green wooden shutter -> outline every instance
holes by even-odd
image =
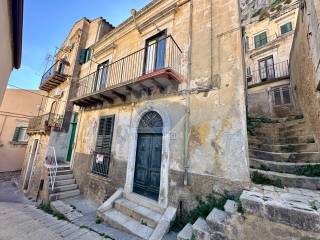
[[[113,132],[114,122],[114,116],[108,116],[104,117],[101,117],[100,119],[98,132],[96,146],[96,152],[100,153],[111,154],[111,149]]]
[[[287,23],[283,25],[279,28],[281,28],[281,34],[284,34],[289,32],[292,31],[292,23],[290,22],[288,23]]]
[[[86,56],[85,61],[86,62],[90,60],[92,55],[92,49],[90,48],[88,48],[86,52]]]
[[[20,131],[20,127],[16,127],[13,137],[12,141],[15,142],[17,142],[19,137]]]
[[[81,64],[85,63],[86,59],[86,54],[87,50],[85,49],[81,49],[80,51],[79,60],[80,65]]]
[[[266,32],[262,32],[264,33],[261,33],[255,36],[254,38],[255,48],[258,48],[266,44],[267,42],[267,36]]]

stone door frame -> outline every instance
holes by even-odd
[[[127,168],[126,181],[124,189],[125,193],[129,194],[133,193],[133,186],[135,170],[136,154],[138,134],[138,127],[141,119],[144,114],[150,111],[155,111],[161,116],[163,123],[162,147],[161,162],[160,179],[159,198],[157,203],[159,207],[163,209],[167,208],[168,204],[169,172],[169,165],[170,153],[169,149],[170,139],[170,133],[171,125],[169,116],[167,112],[158,107],[149,107],[139,109],[135,112],[133,114],[130,132],[129,137],[130,141]],[[148,199],[149,201],[153,201],[152,199]],[[142,198],[143,196],[138,195]]]

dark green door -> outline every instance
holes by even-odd
[[[72,120],[70,124],[71,130],[71,135],[69,143],[68,151],[67,156],[67,161],[70,162],[71,160],[73,148],[74,141],[76,132],[77,124],[77,115],[78,115],[77,113],[73,113],[73,115]]]
[[[142,133],[138,135],[137,148],[135,169],[134,186],[133,188],[134,192],[158,201],[160,182],[161,159],[162,145],[162,134],[148,134]]]

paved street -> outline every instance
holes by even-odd
[[[60,220],[38,209],[32,205],[32,202],[25,198],[21,192],[19,192],[11,182],[0,182],[0,240],[58,240],[66,239],[70,240],[74,239],[81,240],[92,240],[109,239],[89,230],[89,229],[80,227],[65,221]]]

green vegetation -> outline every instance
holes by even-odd
[[[96,223],[97,224],[101,224],[102,222],[103,221],[99,218],[96,218],[95,224]]]
[[[247,130],[249,134],[249,135],[254,136],[256,135],[256,129],[260,127],[262,123],[278,123],[278,121],[263,117],[247,117]]]
[[[265,164],[260,164],[259,169],[265,171],[270,171],[270,167],[269,169]]]
[[[320,165],[308,165],[306,166],[305,166],[298,168],[295,172],[296,175],[300,175],[310,177],[320,177]]]
[[[290,152],[295,152],[296,148],[294,145],[288,144],[290,145],[281,146],[281,150],[283,151]]]
[[[45,212],[54,216],[60,220],[70,221],[63,215],[63,214],[51,208],[50,202],[48,203],[41,203],[38,208]]]
[[[273,180],[268,178],[256,171],[254,171],[251,175],[251,180],[256,184],[265,185],[269,185],[274,186],[280,188],[284,188],[284,187],[280,179]]]
[[[310,207],[315,210],[317,211],[318,210],[317,205],[315,200],[311,202],[310,203]]]
[[[238,206],[238,212],[242,214],[244,213],[244,210],[241,204],[240,198],[240,194],[236,195],[229,195],[228,193],[222,194],[213,193],[206,197],[206,199],[200,198],[202,197],[197,197],[197,207],[191,210],[190,212],[186,213],[181,213],[177,216],[175,220],[171,222],[171,230],[174,231],[179,231],[188,223],[189,223],[193,224],[199,217],[206,218],[213,209],[216,208],[222,210],[224,210],[224,206],[228,199],[237,202]]]

